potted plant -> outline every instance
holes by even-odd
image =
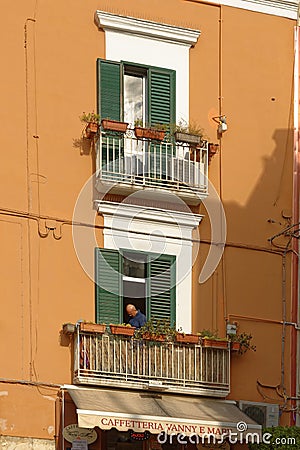
[[[110,324],[110,329],[112,334],[117,335],[133,336],[135,331],[135,327],[133,327],[129,324],[124,324],[124,323],[122,324]]]
[[[228,344],[229,342],[227,338],[220,338],[218,337],[218,333],[215,331],[207,330],[203,330],[199,333],[198,333],[201,339],[201,343],[203,347],[224,348],[228,348]]]
[[[106,330],[106,324],[103,323],[101,324],[91,322],[87,322],[83,321],[84,322],[80,322],[80,330],[81,332],[98,333],[103,334]]]
[[[137,338],[141,338],[146,340],[159,341],[163,342],[164,341],[174,341],[176,334],[175,328],[170,325],[170,322],[166,319],[159,319],[151,318],[144,326],[137,330],[136,335]]]
[[[150,127],[145,127],[144,128],[142,119],[137,119],[134,124],[134,129],[135,135],[137,139],[148,139],[152,140],[163,141],[164,140],[167,127],[167,125],[163,124],[155,124],[154,126]]]
[[[97,114],[93,112],[89,113],[84,113],[80,116],[80,120],[85,123],[86,123],[85,132],[87,138],[93,138],[98,133],[100,122],[100,116]]]
[[[243,333],[237,334],[233,334],[229,336],[231,350],[236,352],[241,355],[245,353],[249,350],[256,351],[256,346],[252,344],[252,335],[244,332]]]
[[[125,133],[129,124],[127,122],[123,122],[109,119],[110,118],[106,118],[101,120],[101,125],[104,130],[112,131],[121,133]]]
[[[182,118],[176,126],[175,125],[175,130],[174,134],[176,142],[181,142],[190,144],[195,146],[200,145],[201,142],[204,136],[204,133],[202,128],[197,124],[193,122],[188,123],[184,120]]]

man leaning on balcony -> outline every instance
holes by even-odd
[[[130,325],[137,328],[141,328],[145,324],[147,320],[145,315],[139,310],[137,310],[135,306],[131,304],[128,304],[126,307],[126,311],[130,317],[129,322]]]

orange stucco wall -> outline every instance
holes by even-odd
[[[83,111],[96,110],[96,57],[105,57],[105,35],[94,24],[93,16],[96,9],[202,30],[199,41],[190,51],[190,116],[204,127],[211,141],[217,142],[216,124],[211,118],[221,112],[227,116],[228,130],[220,141],[220,151],[210,164],[210,178],[220,195],[226,212],[228,245],[223,261],[205,284],[199,286],[198,277],[209,246],[203,243],[193,269],[193,329],[214,328],[224,335],[226,319],[237,321],[241,331],[252,332],[258,350],[232,360],[231,398],[258,401],[264,401],[257,389],[256,379],[267,385],[281,384],[281,326],[275,322],[282,320],[282,256],[265,251],[273,249],[267,239],[282,230],[288,223],[281,211],[292,211],[292,137],[293,21],[228,7],[220,7],[198,2],[175,0],[157,1],[122,0],[76,2],[5,1],[0,43],[3,66],[0,75],[1,164],[0,219],[1,260],[0,265],[2,308],[0,323],[0,344],[2,359],[0,378],[57,384],[71,383],[71,343],[59,334],[63,322],[75,322],[79,319],[94,320],[94,285],[79,264],[73,245],[70,223],[77,196],[95,168],[94,149],[80,144],[83,126],[79,119]],[[58,389],[4,384],[0,389],[9,393],[0,397],[0,423],[4,435],[53,438],[55,433],[54,400]],[[287,255],[286,298],[288,319],[291,305],[291,259]],[[54,238],[52,231],[43,238],[46,218],[64,222]],[[200,225],[201,238],[207,240],[211,236],[208,216]],[[290,380],[289,351],[285,353],[285,382],[288,392]],[[101,245],[101,231],[96,234]],[[289,421],[286,413],[282,422]]]

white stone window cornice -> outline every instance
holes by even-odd
[[[115,202],[97,201],[96,199],[95,204],[99,213],[107,216],[111,216],[115,219],[120,218],[130,221],[134,219],[148,222],[163,223],[171,226],[187,228],[191,230],[197,227],[203,218],[203,215],[186,212],[163,210],[151,207],[147,207],[147,208],[135,205],[114,203]]]
[[[97,10],[95,14],[95,19],[98,27],[105,30],[109,30],[121,33],[125,33],[137,36],[143,36],[149,38],[190,46],[195,45],[200,35],[200,31],[191,29],[174,26],[136,18],[117,15]]]

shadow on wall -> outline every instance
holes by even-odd
[[[281,345],[282,325],[268,322],[267,320],[282,321],[283,282],[282,273],[282,257],[270,252],[277,249],[268,240],[292,224],[293,190],[293,129],[278,129],[272,134],[273,150],[269,140],[265,149],[259,141],[254,146],[247,143],[239,153],[237,144],[223,151],[220,163],[227,168],[222,174],[223,204],[226,213],[227,227],[227,245],[225,252],[224,265],[219,265],[217,272],[207,282],[200,286],[199,301],[195,302],[193,313],[195,330],[209,325],[217,329],[218,324],[224,323],[224,316],[238,322],[240,332],[247,332],[253,335],[253,341],[257,348],[257,353],[236,358],[232,368],[232,389],[231,398],[241,398],[241,394],[250,398],[257,396],[257,401],[264,401],[256,390],[257,379],[271,385],[281,384]],[[291,257],[289,253],[286,265],[287,270],[285,292],[287,307],[287,316],[290,321],[291,289],[290,273]],[[201,230],[201,239],[209,237],[209,222],[204,210],[205,216]],[[290,238],[283,236],[276,240],[276,244],[284,248]],[[247,386],[240,381],[247,371]],[[286,358],[289,353],[289,342],[287,339],[285,350]],[[286,361],[286,375],[285,384],[288,384],[288,366]],[[262,317],[262,322],[255,321],[250,317]],[[211,164],[218,164],[220,160],[216,158]],[[233,161],[232,170],[229,170],[231,157]],[[246,201],[234,201],[235,197]],[[276,402],[282,403],[279,397]],[[225,275],[225,284],[222,280]],[[276,400],[277,395],[272,393]]]
[[[291,216],[292,210],[293,162],[293,130],[281,130],[274,131],[272,138],[276,145],[272,152],[270,145],[264,149],[262,142],[256,142],[254,146],[248,146],[244,144],[240,152],[235,151],[240,147],[237,145],[233,146],[235,154],[231,156],[233,169],[222,176],[224,199],[223,204],[226,213],[227,227],[227,240],[231,241],[263,245],[268,245],[268,238],[284,229],[290,223],[288,218],[282,216]],[[242,207],[234,201],[226,201],[226,196],[234,199],[234,195],[241,199]],[[226,168],[230,166],[226,160],[230,155],[222,154],[222,163],[226,161]]]

